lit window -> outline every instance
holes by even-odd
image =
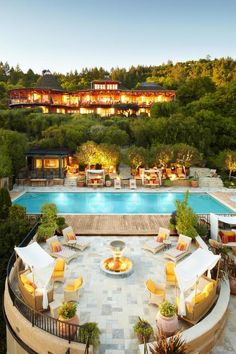
[[[36,159],[35,161],[35,165],[36,169],[41,169],[42,167],[42,160],[40,159]]]
[[[57,159],[45,159],[44,162],[44,167],[47,168],[58,168],[59,166],[59,160]]]

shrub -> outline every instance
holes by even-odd
[[[63,217],[58,217],[56,218],[57,230],[61,232],[62,232],[62,230],[68,226],[65,221],[65,218]]]
[[[79,333],[79,342],[82,343],[86,343],[89,336],[89,344],[93,345],[95,348],[100,342],[100,334],[101,332],[99,328],[98,329],[98,324],[94,322],[88,322],[80,326]]]
[[[188,202],[188,198],[189,194],[190,193],[186,192],[184,199],[182,202],[177,200],[176,203],[176,213],[177,217],[176,218],[177,222],[176,224],[176,228],[179,234],[181,234],[194,238],[197,236],[197,231],[196,229],[198,220],[197,216],[193,211],[191,207],[189,207]]]
[[[56,227],[52,225],[42,224],[40,225],[39,225],[37,233],[37,242],[45,242],[46,240],[54,235],[55,229]]]
[[[0,189],[0,219],[4,220],[8,217],[9,213],[9,208],[10,208],[12,203],[11,200],[9,192],[7,188],[5,187],[4,187]]]

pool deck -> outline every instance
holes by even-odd
[[[169,220],[170,216],[168,215],[64,215],[67,224],[72,226],[75,232],[80,235],[135,235],[133,236],[142,235],[154,235],[158,233],[159,227],[168,227]]]

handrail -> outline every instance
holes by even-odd
[[[14,289],[11,284],[9,277],[12,269],[16,261],[16,254],[17,253],[13,252],[10,257],[8,262],[7,269],[7,281],[8,291],[13,304],[22,315],[34,326],[40,329],[45,331],[50,334],[58,337],[64,339],[68,340],[68,342],[75,342],[79,343],[79,328],[83,325],[71,324],[51,317],[32,308],[25,303],[16,293]],[[37,222],[26,236],[21,242],[18,246],[22,247],[26,246],[32,239],[36,232],[40,222]],[[87,340],[85,344],[85,350],[84,354],[89,354],[89,346],[90,338],[91,334],[89,334]]]

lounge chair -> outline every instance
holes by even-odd
[[[136,183],[136,179],[130,179],[129,181],[129,185],[130,189],[136,189],[137,188]]]
[[[121,189],[121,180],[116,178],[115,180],[114,178],[114,188],[117,189]]]
[[[173,262],[177,262],[178,261],[190,253],[189,249],[191,244],[192,238],[189,237],[181,234],[180,233],[176,247],[169,250],[164,254],[164,257],[169,259],[173,261]]]
[[[164,301],[165,299],[166,294],[165,289],[165,285],[163,284],[156,284],[152,279],[148,279],[145,284],[147,289],[149,293],[149,304],[153,304],[158,305]]]
[[[184,179],[186,177],[184,173],[183,174],[183,169],[180,167],[179,166],[176,170],[177,177],[180,178]]]
[[[77,302],[79,298],[79,289],[82,287],[83,283],[83,277],[81,276],[76,279],[71,279],[67,281],[65,286],[64,289],[64,300],[65,302],[69,301],[73,301]]]
[[[73,259],[76,258],[78,254],[77,253],[76,251],[66,248],[62,247],[61,243],[59,241],[57,236],[54,236],[46,240],[47,243],[50,251],[51,256],[55,257],[56,258],[63,258],[67,264],[68,263]]]
[[[143,249],[147,250],[155,254],[159,251],[165,247],[165,245],[164,241],[168,239],[170,235],[170,230],[160,227],[159,229],[158,236],[155,237],[148,241],[144,244]]]
[[[167,283],[171,285],[176,285],[177,283],[175,273],[175,262],[169,261],[168,260],[165,264],[165,268],[166,282]]]
[[[76,236],[71,226],[68,227],[62,230],[64,238],[63,245],[75,248],[81,251],[83,251],[89,246],[89,242],[82,242],[80,241],[80,237]]]
[[[54,282],[58,281],[59,282],[64,282],[65,263],[65,260],[62,258],[57,258],[55,262],[54,270],[52,276],[51,280]]]

